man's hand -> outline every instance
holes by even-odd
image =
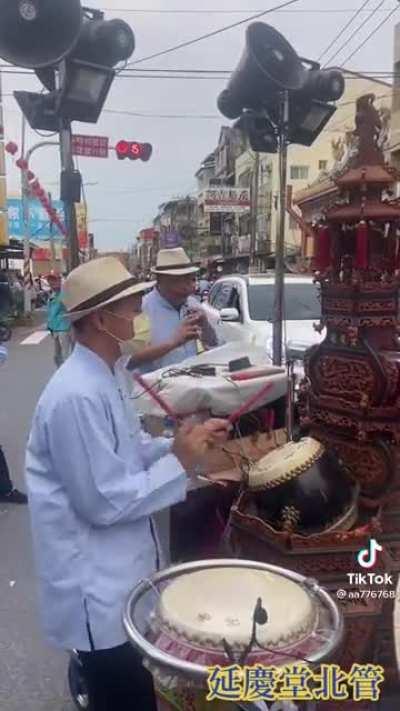
[[[228,421],[220,419],[212,419],[202,424],[194,425],[189,423],[182,426],[177,433],[171,451],[179,460],[185,470],[189,473],[193,473],[198,465],[202,463],[210,448],[217,444],[221,444],[227,441],[231,427]]]
[[[179,347],[190,341],[199,339],[201,336],[201,330],[199,326],[199,320],[196,314],[187,318],[183,320],[181,325],[177,331],[173,340],[174,347]]]

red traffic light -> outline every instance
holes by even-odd
[[[123,160],[127,158],[131,160],[140,160],[147,162],[150,158],[152,154],[152,148],[151,144],[145,143],[144,144],[134,141],[119,140],[115,148],[118,160]]]

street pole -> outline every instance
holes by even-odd
[[[54,234],[53,221],[54,220],[50,219],[50,239],[51,261],[51,267],[53,272],[57,271],[56,270],[56,256],[54,240]],[[48,192],[49,203],[50,201],[50,205],[52,208],[52,194]]]
[[[279,208],[277,224],[275,271],[275,290],[273,324],[273,364],[277,366],[282,366],[282,348],[284,313],[284,308],[285,240],[286,210],[287,172],[288,137],[289,113],[289,94],[285,90],[281,100],[279,135]]]
[[[257,236],[258,214],[259,188],[260,164],[260,155],[257,151],[255,158],[253,177],[252,200],[252,213],[251,228],[250,251],[250,271],[255,268],[255,260]]]
[[[24,239],[23,241],[24,251],[24,315],[26,316],[30,315],[32,309],[30,275],[30,246],[31,236],[30,213],[30,207],[29,203],[30,197],[30,192],[28,178],[28,169],[24,169],[22,172],[22,182],[21,189],[24,229]]]
[[[21,194],[24,228],[23,250],[24,258],[23,275],[24,283],[24,316],[30,316],[32,309],[30,275],[30,241],[31,237],[29,201],[30,197],[28,178],[28,167],[21,172]],[[22,156],[25,156],[26,122],[24,113],[22,116]]]
[[[28,167],[25,169],[21,170],[21,195],[24,226],[24,314],[28,316],[31,312],[30,269],[30,246],[31,236],[30,209],[30,203],[31,195],[28,177],[30,160],[34,152],[43,147],[50,146],[59,146],[58,142],[50,141],[43,141],[36,144],[25,153],[24,144],[23,140],[23,145],[22,154]],[[26,119],[23,116],[23,134]]]
[[[75,207],[75,203],[69,200],[64,200],[64,205],[66,220],[66,224],[68,236],[68,272],[80,265],[76,214]],[[71,123],[66,120],[61,120],[60,127],[60,144],[61,170],[72,174],[74,167],[72,149],[72,138]]]

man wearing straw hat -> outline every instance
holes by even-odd
[[[151,675],[143,667],[139,655],[127,641],[122,622],[123,608],[129,593],[138,581],[151,575],[160,564],[160,554],[152,514],[185,499],[188,473],[193,471],[204,456],[210,443],[227,439],[226,421],[212,420],[201,426],[181,428],[174,440],[152,439],[139,429],[131,431],[125,409],[124,394],[118,387],[114,371],[123,344],[134,336],[134,319],[141,312],[141,297],[148,284],[138,284],[116,258],[101,258],[80,266],[69,275],[64,285],[64,302],[74,329],[76,344],[72,354],[51,379],[38,403],[28,445],[26,467],[34,546],[40,582],[44,624],[49,641],[62,649],[78,649],[88,687],[91,711],[156,711]]]
[[[178,364],[184,360],[198,354],[199,350],[218,346],[218,341],[215,331],[208,321],[206,313],[194,296],[195,286],[195,278],[200,269],[192,264],[183,248],[160,250],[157,256],[157,265],[151,270],[157,279],[157,287],[143,299],[143,313],[149,319],[149,336],[147,345],[133,356],[133,365],[153,370]]]

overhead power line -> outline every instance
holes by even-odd
[[[173,52],[183,48],[187,47],[204,40],[218,35],[227,31],[243,25],[247,23],[265,16],[276,11],[290,6],[296,4],[300,0],[287,0],[287,1],[271,8],[250,16],[244,19],[195,38],[189,40],[167,49],[139,59],[129,63],[125,66],[129,67]]]
[[[249,12],[256,13],[261,12],[261,10],[248,8],[244,10],[234,9],[151,9],[113,8],[103,8],[104,12],[135,14],[156,14],[191,15],[204,14],[208,15],[213,14],[225,15],[246,14]],[[355,12],[357,8],[340,8],[303,9],[277,10],[277,14],[290,14],[294,13],[307,14],[343,14]],[[391,9],[389,7],[380,12],[385,12]]]
[[[365,19],[361,23],[345,41],[340,46],[331,57],[327,60],[326,64],[330,65],[350,43],[354,37],[356,37],[359,33],[364,27],[376,14],[378,10],[382,7],[386,0],[380,0],[379,5],[372,9]]]
[[[344,26],[339,31],[334,38],[326,48],[320,55],[318,58],[319,63],[322,59],[330,50],[343,35],[347,30],[353,23],[366,7],[369,4],[370,0],[364,0],[363,4],[355,12]]]
[[[344,61],[342,65],[350,61],[368,42],[391,18],[399,9],[399,6],[397,6],[388,14],[386,18],[383,19],[378,25],[363,41]]]

